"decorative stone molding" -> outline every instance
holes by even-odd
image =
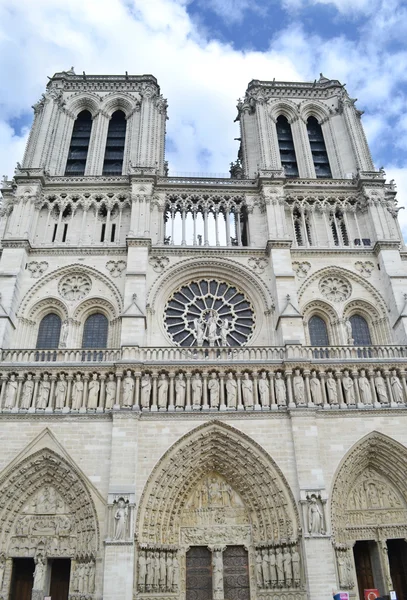
[[[33,278],[39,278],[48,268],[48,262],[44,261],[39,262],[35,261],[32,261],[27,264],[28,269],[31,273]]]
[[[116,261],[111,260],[106,263],[106,268],[110,273],[110,275],[114,278],[116,278],[120,276],[126,268],[126,262],[122,260]]]
[[[319,284],[319,288],[321,293],[326,299],[336,303],[339,302],[343,302],[349,298],[351,294],[352,290],[350,283],[345,279],[333,276],[329,276],[321,279]]]
[[[367,278],[369,278],[374,270],[375,266],[371,261],[358,261],[356,262],[355,263],[355,269],[359,271],[361,275],[362,275]]]
[[[292,264],[294,270],[298,278],[299,278],[303,279],[307,277],[308,273],[311,268],[311,264],[309,262],[305,261],[301,262],[295,261]]]
[[[153,268],[155,272],[159,273],[163,272],[168,265],[169,263],[169,258],[165,256],[152,256],[149,261]]]
[[[66,300],[72,302],[80,300],[89,294],[92,286],[92,280],[86,275],[81,274],[77,275],[67,275],[60,280],[58,287],[59,294]]]
[[[259,257],[250,257],[248,261],[249,266],[255,273],[259,274],[263,273],[268,263],[267,259]]]

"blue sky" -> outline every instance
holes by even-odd
[[[407,204],[407,6],[404,0],[38,0],[0,0],[0,174],[12,175],[16,161],[21,160],[32,115],[31,107],[44,90],[48,75],[75,66],[76,73],[154,73],[169,104],[167,135],[167,154],[172,172],[227,173],[229,162],[235,159],[238,147],[238,126],[235,122],[237,97],[243,96],[250,79],[279,80],[315,80],[321,72],[346,84],[351,96],[358,98],[357,107],[365,112],[363,121],[376,166],[384,166],[389,178],[398,183],[399,203]],[[400,211],[403,228],[407,230],[407,211]]]

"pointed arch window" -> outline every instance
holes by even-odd
[[[320,317],[315,315],[310,318],[308,326],[311,346],[317,346],[317,347],[329,345],[329,340],[327,328],[325,321]]]
[[[307,119],[307,131],[312,155],[316,176],[318,178],[332,178],[332,176],[324,139],[321,126],[315,117],[312,116]]]
[[[77,117],[74,124],[65,173],[65,175],[72,175],[77,176],[84,175],[85,171],[91,133],[92,127],[92,116],[90,112],[84,109]]]
[[[103,169],[103,175],[122,175],[124,152],[126,132],[126,124],[127,126],[125,115],[120,109],[113,114],[109,123]]]
[[[38,332],[36,347],[36,349],[53,349],[58,348],[60,339],[61,325],[61,319],[56,313],[49,313],[41,320]]]
[[[280,155],[281,163],[284,168],[287,177],[299,177],[298,169],[292,133],[290,124],[285,116],[281,115],[277,119],[276,127],[277,131],[277,136]]]
[[[352,330],[352,337],[354,341],[354,346],[368,346],[372,344],[369,326],[365,318],[358,314],[354,314],[356,315],[351,316],[349,320],[351,324]]]
[[[98,313],[94,313],[87,318],[84,327],[82,343],[82,348],[107,348],[108,326],[108,320],[105,315]]]

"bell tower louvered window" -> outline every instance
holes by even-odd
[[[126,121],[124,113],[121,111],[116,111],[112,116],[109,124],[104,161],[103,168],[103,175],[122,175],[124,153],[126,130]]]
[[[86,110],[79,113],[74,124],[66,167],[65,175],[72,175],[77,176],[84,175],[85,171],[92,125],[92,114]]]
[[[293,139],[292,135],[291,126],[285,116],[281,115],[277,118],[276,127],[281,163],[285,170],[286,177],[298,177],[298,170]]]
[[[307,125],[307,129],[313,160],[316,176],[318,178],[332,178],[332,176],[327,153],[324,139],[322,129],[316,118],[312,116],[308,118]]]

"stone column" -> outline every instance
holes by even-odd
[[[241,383],[241,373],[237,371],[236,375],[237,383],[237,409],[240,410],[244,410],[244,407],[242,402]]]
[[[325,372],[320,372],[321,386],[322,395],[323,403],[323,408],[330,408],[329,403],[328,405],[326,390],[325,379],[326,375]]]
[[[16,396],[15,409],[17,409],[18,411],[20,400],[21,394],[21,390],[24,379],[24,375],[19,374],[17,378],[18,384],[17,392]]]
[[[88,390],[89,376],[86,372],[83,376],[84,388],[83,386],[82,406],[79,412],[83,413],[86,412],[87,408]]]
[[[116,375],[116,394],[115,403],[113,407],[114,410],[120,410],[120,403],[121,383],[121,379],[123,375],[123,372],[117,372]]]
[[[254,409],[257,410],[261,410],[261,406],[259,402],[258,385],[258,373],[257,371],[253,371],[252,378],[253,376],[253,395]]]
[[[292,387],[292,372],[293,371],[290,370],[286,371],[286,383],[287,389],[288,403],[288,407],[290,408],[294,408],[297,406],[296,405],[294,401]]]
[[[192,410],[191,401],[191,381],[192,373],[187,371],[186,376],[186,405],[185,409],[186,411],[190,411]]]
[[[152,377],[152,404],[151,409],[152,411],[156,411],[158,410],[157,401],[157,388],[158,374],[157,372],[153,372]]]
[[[31,403],[31,407],[30,407],[28,412],[32,412],[31,413],[35,412],[36,408],[36,403],[37,399],[38,389],[40,378],[41,377],[37,374],[36,374],[33,379],[34,379],[34,389]],[[5,387],[5,386],[6,385],[2,386]]]
[[[303,373],[305,381],[305,386],[306,402],[308,407],[313,407],[314,405],[311,395],[309,378],[310,376],[310,371],[308,370],[304,370],[304,373]]]
[[[133,409],[136,410],[140,410],[140,382],[141,372],[136,372],[134,373],[135,379],[135,383],[134,402]]]
[[[173,411],[175,410],[174,401],[174,386],[175,372],[174,374],[173,372],[169,374],[169,398],[168,411]]]
[[[390,381],[390,371],[386,370],[384,372],[384,376],[386,381],[386,385],[387,389],[388,399],[390,407],[397,407],[397,403],[395,401],[394,403],[392,392]]]
[[[346,404],[344,400],[343,392],[342,388],[341,375],[342,375],[340,371],[335,371],[335,376],[337,380],[337,390],[339,402],[339,407],[343,409],[344,408],[346,408]]]
[[[377,542],[379,551],[379,557],[381,565],[384,582],[386,588],[385,591],[385,595],[389,594],[390,590],[394,590],[390,569],[388,554],[388,549],[386,540],[380,540]]]
[[[207,389],[208,372],[204,371],[202,375],[203,391],[203,403],[202,410],[209,410],[208,397],[208,387]]]
[[[46,412],[53,412],[53,406],[54,394],[56,378],[56,375],[51,375],[50,377],[51,383],[50,392],[48,402],[45,413]]]
[[[224,376],[224,373],[220,372],[222,373],[219,373],[220,393],[220,408],[221,412],[226,410],[225,397]]]
[[[357,408],[364,408],[364,404],[361,401],[359,389],[358,380],[358,372],[357,370],[353,370],[351,374],[354,381],[354,385],[356,398]]]
[[[274,372],[270,371],[268,374],[270,383],[270,390],[271,406],[271,410],[278,410],[278,407],[276,403],[275,393],[274,384]]]
[[[72,374],[69,374],[66,379],[67,379],[67,393],[66,397],[65,406],[62,411],[66,413],[70,412],[71,391],[73,375]]]
[[[406,371],[400,371],[400,376],[404,392],[404,396],[406,400],[407,398],[407,390],[406,375]],[[2,388],[2,392],[3,394],[3,390]]]
[[[224,600],[224,593],[223,570],[223,552],[226,548],[226,546],[210,546],[209,549],[212,553],[212,580],[213,600]]]
[[[2,383],[2,385],[0,395],[0,409],[2,408],[4,399],[4,395],[7,384],[8,379],[7,375],[2,375],[1,379]]]
[[[380,408],[381,406],[380,402],[378,401],[375,387],[374,378],[374,373],[373,369],[368,371],[368,376],[371,390],[372,398],[372,402],[375,408]]]
[[[103,412],[104,410],[105,396],[105,386],[106,374],[103,373],[99,375],[100,381],[100,390],[98,406],[96,412]]]

